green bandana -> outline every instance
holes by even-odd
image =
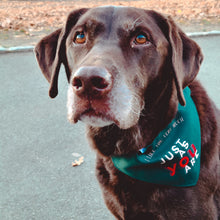
[[[140,180],[151,183],[181,187],[194,186],[197,182],[199,177],[200,167],[201,138],[200,129],[200,123],[196,107],[190,95],[191,93],[190,89],[187,86],[184,90],[184,96],[186,100],[186,105],[184,106],[178,105],[178,111],[176,116],[168,126],[162,131],[159,134],[150,145],[141,149],[136,155],[116,156],[112,157],[112,161],[117,169],[131,177]]]

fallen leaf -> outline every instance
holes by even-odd
[[[72,165],[73,167],[81,165],[84,161],[84,157],[83,156],[81,157],[73,162],[72,161]]]

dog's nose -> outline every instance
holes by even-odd
[[[89,66],[85,67],[82,67],[78,69],[74,75],[72,82],[73,87],[75,92],[78,96],[82,96],[84,95],[94,97],[102,97],[106,95],[111,89],[112,85],[112,79],[110,73],[105,69],[100,67],[96,67]]]

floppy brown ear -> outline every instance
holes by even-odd
[[[172,60],[173,70],[175,82],[176,85],[178,98],[181,105],[185,105],[185,99],[183,93],[183,89],[192,82],[198,73],[199,71],[200,66],[203,60],[203,56],[200,47],[191,39],[184,33],[179,28],[169,16],[167,22],[168,23],[169,31],[169,36],[168,40],[169,40],[171,46]]]
[[[155,21],[158,25],[168,41],[170,46],[169,51],[170,56],[171,60],[170,60],[172,67],[172,71],[176,86],[178,99],[181,105],[185,105],[185,99],[183,93],[183,89],[192,82],[198,73],[201,64],[203,60],[203,56],[200,47],[181,30],[170,17],[163,16],[163,15],[154,11],[148,11],[153,16]]]
[[[59,58],[58,52],[60,45],[60,41],[61,29],[56,30],[56,31],[45,37],[36,45],[35,50],[36,57],[39,65],[43,74],[50,84],[49,94],[52,98],[56,97],[56,96],[58,92],[57,84],[58,80],[58,76],[61,63],[60,56]]]
[[[87,9],[80,9],[70,13],[67,19],[65,27],[63,29],[59,29],[55,31],[49,35],[45,37],[36,45],[35,50],[36,57],[39,65],[43,74],[50,84],[49,95],[52,98],[56,97],[58,93],[58,77],[60,69],[61,64],[63,63],[66,73],[68,81],[69,81],[71,72],[67,61],[66,54],[66,47],[65,45],[67,37],[71,30],[78,20],[81,15],[87,11]]]

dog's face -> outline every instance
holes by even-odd
[[[36,47],[36,52],[39,64],[46,77],[51,84],[50,96],[54,97],[57,93],[57,81],[60,64],[64,64],[69,82],[68,97],[67,108],[68,106],[68,117],[70,121],[75,123],[80,120],[94,127],[103,127],[115,123],[119,128],[126,129],[138,123],[142,110],[146,107],[147,97],[152,96],[150,103],[160,98],[161,94],[167,89],[167,84],[170,87],[176,86],[172,91],[170,96],[177,96],[181,104],[184,104],[184,98],[182,92],[183,87],[193,80],[197,73],[202,57],[198,46],[181,32],[172,21],[165,18],[161,15],[152,11],[148,11],[140,9],[124,7],[115,7],[109,6],[90,9],[82,9],[71,13],[68,18],[65,28],[58,30],[42,40]],[[147,90],[152,85],[156,86],[150,91],[155,91],[155,94],[146,94]],[[193,53],[194,59],[190,58]]]
[[[105,7],[92,9],[80,17],[78,21],[71,31],[66,41],[67,57],[71,70],[71,75],[70,84],[68,92],[68,116],[71,121],[75,122],[81,120],[90,125],[100,127],[115,123],[121,128],[128,128],[137,123],[141,111],[144,106],[143,96],[148,83],[151,79],[156,77],[168,53],[168,43],[159,28],[155,25],[151,29],[152,23],[152,19],[142,10],[136,11],[130,8],[126,10],[123,8]]]

